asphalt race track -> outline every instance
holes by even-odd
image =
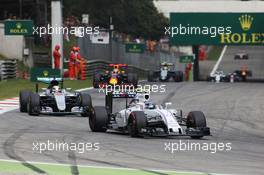
[[[236,70],[240,70],[242,66],[247,66],[249,70],[253,71],[252,72],[252,77],[249,77],[249,79],[259,81],[260,80],[264,81],[264,73],[263,69],[264,65],[263,59],[264,51],[264,47],[262,46],[228,46],[226,51],[220,64],[218,70],[223,70],[225,74],[231,73],[235,71]],[[235,54],[239,53],[243,52],[241,53],[247,53],[250,59],[246,60],[235,60],[234,58]]]
[[[78,170],[77,164],[88,165],[121,167],[141,169],[158,169],[175,170],[196,171],[210,173],[253,174],[263,174],[264,148],[264,137],[263,133],[264,127],[264,119],[263,115],[264,111],[264,85],[259,83],[223,83],[219,84],[204,82],[198,82],[196,83],[166,83],[166,93],[160,93],[152,94],[152,101],[159,103],[163,103],[169,101],[173,102],[173,107],[183,109],[185,114],[191,110],[203,110],[207,118],[207,123],[211,127],[212,137],[207,137],[201,140],[190,140],[190,142],[201,143],[221,142],[226,143],[231,143],[232,149],[229,151],[217,151],[214,154],[209,151],[176,151],[173,153],[166,151],[164,144],[169,142],[174,143],[185,142],[189,142],[189,137],[159,138],[131,138],[127,135],[110,132],[106,133],[94,133],[90,132],[87,118],[70,116],[66,117],[60,116],[55,117],[51,116],[45,116],[33,117],[21,112],[17,110],[9,112],[0,116],[1,120],[0,125],[0,159],[9,159],[23,161],[30,161],[60,163],[72,164],[72,174]],[[100,145],[100,151],[90,151],[83,153],[78,153],[71,151],[46,151],[39,153],[33,150],[33,143],[38,141],[47,142],[47,140],[61,142],[98,142]],[[94,105],[104,104],[104,94],[98,94],[98,90],[93,89],[88,91],[92,96]],[[28,163],[23,164],[37,173],[42,173],[44,172],[40,169]],[[125,107],[125,102],[117,102],[117,106],[124,105]]]

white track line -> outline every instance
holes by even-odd
[[[17,163],[22,163],[26,162],[32,164],[48,165],[55,166],[70,166],[70,164],[54,163],[43,162],[27,161],[21,162],[21,161],[6,159],[0,159],[0,161],[4,162]],[[115,167],[105,166],[101,166],[83,165],[77,165],[78,167],[91,168],[104,169],[121,170],[130,170],[132,171],[139,170],[141,169],[129,168]],[[179,173],[190,173],[199,175],[199,174],[203,175],[206,173],[200,172],[190,171],[178,170],[180,171],[175,170],[171,170],[153,169],[146,169],[146,170],[162,172]],[[232,175],[230,174],[226,174],[210,173],[210,175]]]
[[[214,66],[213,70],[211,71],[210,75],[213,75],[218,68],[220,63],[222,60],[227,48],[227,45],[225,45],[224,48],[223,48],[221,53],[218,59],[218,60]]]

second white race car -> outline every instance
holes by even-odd
[[[89,120],[90,127],[93,132],[106,132],[108,129],[123,132],[129,133],[131,137],[146,136],[144,135],[153,136],[189,136],[193,138],[201,138],[204,136],[210,136],[210,129],[206,123],[206,119],[202,111],[192,111],[185,117],[182,116],[182,112],[183,111],[169,108],[172,103],[165,103],[165,105],[158,105],[153,103],[149,101],[149,93],[139,93],[109,93],[106,95],[105,104],[107,106],[94,106],[90,115]],[[113,112],[113,98],[126,98],[126,108],[117,112]],[[132,99],[128,104],[128,98],[132,98]]]

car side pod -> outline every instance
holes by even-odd
[[[206,120],[204,113],[200,111],[193,111],[188,114],[186,124],[187,128],[186,131],[186,135],[188,135],[192,137],[190,138],[198,139],[203,137],[204,136],[209,136],[210,134],[210,129],[211,128],[207,127]]]

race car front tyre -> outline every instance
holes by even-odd
[[[92,100],[90,95],[86,93],[81,93],[80,95],[81,101],[81,105],[83,108],[83,112],[81,114],[82,117],[89,117],[91,112],[92,104]]]
[[[187,117],[186,126],[187,124],[187,129],[190,128],[196,129],[203,128],[207,128],[206,121],[206,119],[203,112],[199,111],[193,111],[189,113]],[[204,137],[201,135],[197,135],[199,136],[191,136],[191,138],[198,139]]]
[[[89,118],[89,125],[92,132],[105,132],[107,129],[108,118],[108,114],[106,108],[103,106],[96,106],[91,109],[91,114]]]
[[[40,96],[38,94],[34,93],[30,93],[29,97],[28,106],[28,113],[29,115],[38,116],[40,112]]]
[[[207,76],[206,81],[211,82],[215,81],[214,80],[214,78],[210,76]]]
[[[131,112],[131,113],[129,117],[128,124],[128,131],[131,137],[139,137],[142,129],[146,127],[146,119],[145,115],[143,111],[135,111]]]
[[[19,97],[20,111],[21,112],[27,112],[27,108],[29,97],[29,96],[31,92],[27,90],[22,90],[21,92],[20,90]]]

